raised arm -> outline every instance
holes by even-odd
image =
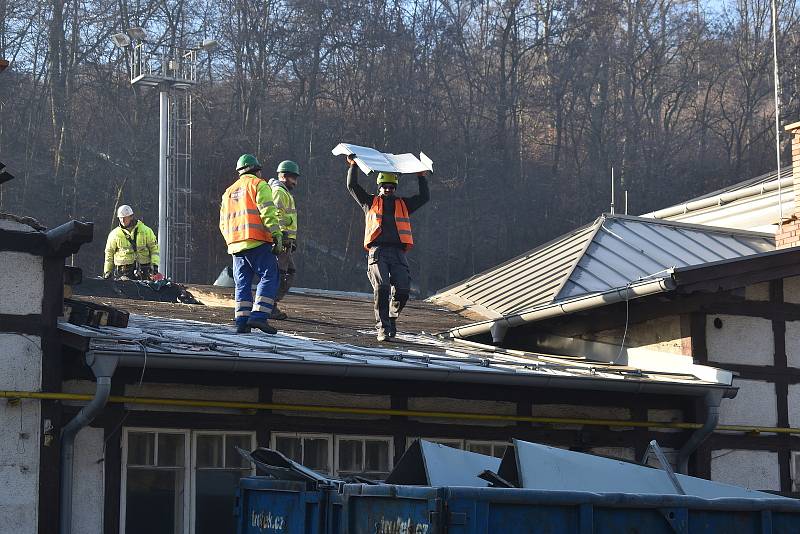
[[[372,195],[368,194],[364,189],[357,181],[359,170],[354,160],[348,156],[347,161],[349,166],[347,176],[347,188],[351,195],[360,206],[365,207],[371,206],[372,200]]]
[[[418,194],[407,198],[405,200],[409,213],[412,213],[429,201],[430,195],[429,187],[426,176],[426,173],[418,173]]]

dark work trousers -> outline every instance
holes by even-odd
[[[284,250],[277,258],[280,282],[276,298],[276,302],[282,300],[292,286],[296,270],[291,247],[285,244],[286,248]]]
[[[405,251],[400,248],[377,245],[370,248],[368,258],[368,276],[373,288],[374,308],[377,330],[387,333],[393,329],[393,324],[408,301],[410,290],[410,273]]]

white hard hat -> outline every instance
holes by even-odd
[[[117,213],[117,217],[120,218],[130,216],[134,213],[132,209],[129,205],[122,205],[118,208]]]

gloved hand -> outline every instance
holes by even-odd
[[[102,278],[107,280],[112,278],[112,272],[111,271],[103,273]]]
[[[272,251],[276,256],[282,253],[284,249],[283,246],[283,237],[281,232],[276,232],[272,234],[273,242],[273,247]]]
[[[347,162],[350,167],[351,165],[351,167],[356,165],[355,158],[358,157],[354,154],[352,154],[347,156]]]

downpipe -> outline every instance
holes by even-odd
[[[117,365],[117,358],[109,357],[98,358],[90,351],[86,356],[86,362],[92,370],[96,377],[96,391],[90,402],[80,410],[78,414],[62,429],[60,461],[60,534],[71,534],[72,514],[72,500],[74,480],[73,473],[73,464],[75,452],[75,440],[79,431],[90,424],[103,409],[107,403],[111,393],[111,380]]]
[[[705,394],[704,401],[706,412],[706,417],[703,426],[693,432],[691,436],[679,451],[676,463],[678,472],[688,476],[688,464],[691,454],[712,434],[718,423],[719,419],[719,407],[723,396],[721,392],[715,391],[711,391]]]

